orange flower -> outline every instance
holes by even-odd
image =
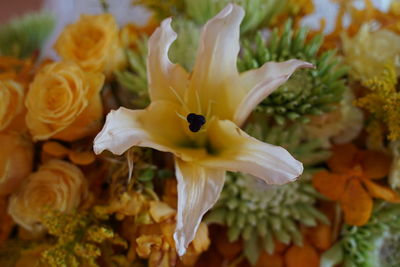
[[[76,149],[70,149],[59,143],[53,141],[49,141],[44,144],[42,148],[42,162],[49,158],[55,158],[62,159],[68,157],[71,162],[78,165],[89,165],[95,161],[95,154],[91,151]]]
[[[339,202],[343,210],[346,224],[360,226],[368,222],[372,211],[373,203],[372,198],[380,198],[390,202],[400,202],[400,198],[396,192],[377,183],[374,180],[380,179],[388,175],[390,167],[391,161],[390,157],[380,152],[359,150],[352,144],[337,145],[333,149],[333,154],[327,163],[332,172],[326,171],[321,171],[315,174],[313,178],[313,185],[320,193],[332,200]]]
[[[330,248],[333,243],[332,228],[331,226],[324,224],[318,224],[317,226],[309,228],[303,228],[303,245],[294,245],[288,246],[278,242],[276,242],[276,248],[275,253],[271,255],[265,252],[261,254],[259,259],[255,266],[260,267],[316,267],[320,266],[320,254]]]

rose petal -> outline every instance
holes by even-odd
[[[250,174],[260,178],[269,184],[283,184],[294,180],[301,175],[303,171],[303,167],[302,163],[293,158],[288,151],[281,147],[275,146],[261,142],[245,133],[232,122],[227,120],[223,121],[215,121],[211,122],[208,130],[209,140],[209,152],[212,156],[199,163],[210,168],[218,168],[231,171],[238,171]]]
[[[189,244],[194,238],[202,218],[205,213],[214,205],[218,198],[223,187],[225,176],[225,171],[207,168],[204,168],[196,164],[187,163],[175,157],[176,176],[178,181],[178,197],[177,220],[176,230],[174,237],[178,254],[182,256],[185,252]]]
[[[242,89],[240,90],[245,90],[245,95],[239,98],[235,108],[234,121],[237,125],[242,125],[254,108],[271,93],[281,85],[286,82],[293,73],[299,68],[312,68],[315,66],[310,63],[299,60],[292,59],[287,61],[278,63],[274,62],[270,62],[266,63],[261,67],[257,69],[248,71],[240,75],[239,81],[237,83]]]
[[[147,64],[150,97],[152,101],[159,100],[167,100],[177,102],[183,98],[183,93],[188,83],[188,74],[182,67],[177,64],[172,64],[168,57],[168,52],[171,45],[177,36],[171,27],[171,17],[163,21],[160,26],[153,34],[149,40],[148,46],[149,48]]]
[[[388,175],[390,170],[392,160],[390,156],[376,151],[364,151],[363,156],[361,164],[363,168],[364,174],[366,178],[375,179],[383,178],[384,177]]]
[[[363,225],[367,223],[371,215],[373,204],[373,202],[370,196],[362,186],[360,181],[356,179],[351,179],[346,188],[340,201],[344,214],[344,219],[346,223],[352,225],[359,226]]]
[[[363,182],[371,196],[375,198],[379,198],[393,203],[400,203],[400,196],[394,191],[369,180],[365,179],[364,178]]]
[[[347,177],[343,175],[339,175],[331,173],[327,171],[324,170],[317,173],[313,176],[313,186],[322,194],[332,200],[339,200],[343,193],[345,189],[347,180]]]

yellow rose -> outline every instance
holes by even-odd
[[[94,72],[98,71],[108,73],[120,67],[124,62],[124,54],[120,44],[118,26],[112,15],[108,14],[103,14],[99,15],[81,15],[79,21],[66,27],[56,42],[55,49],[63,59],[70,60],[78,63],[84,70]]]
[[[2,131],[9,127],[15,119],[17,119],[18,115],[21,115],[24,108],[23,102],[24,98],[24,90],[22,85],[12,80],[0,80],[0,131]]]
[[[52,160],[41,166],[37,172],[31,174],[17,192],[11,196],[8,210],[14,221],[27,230],[34,232],[38,232],[44,229],[41,223],[42,217],[50,210],[55,210],[67,213],[71,212],[78,207],[81,202],[86,195],[87,189],[87,183],[80,169],[73,165],[67,162],[59,160]]]
[[[104,82],[104,75],[99,73],[91,73],[85,72],[76,64],[72,62],[56,62],[44,66],[35,77],[33,82],[30,85],[25,104],[27,109],[26,123],[32,135],[35,140],[44,140],[50,137],[66,141],[73,141],[97,132],[100,126],[103,112],[102,107],[101,98],[99,93]]]
[[[0,134],[0,147],[1,145],[0,154],[0,195],[6,195],[14,192],[19,186],[24,178],[28,176],[32,170],[33,154],[33,147],[31,142],[27,139],[17,133],[9,133],[7,134]]]

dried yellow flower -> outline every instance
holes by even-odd
[[[400,139],[400,92],[396,89],[397,81],[397,77],[395,67],[393,64],[386,64],[383,72],[380,76],[366,80],[363,85],[367,87],[370,91],[367,95],[357,100],[356,104],[360,107],[365,109],[371,113],[371,118],[377,122],[370,124],[368,130],[378,137],[380,130],[374,129],[382,123],[383,123],[387,129],[387,138],[392,141]]]

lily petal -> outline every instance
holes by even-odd
[[[94,140],[94,152],[99,155],[103,150],[108,150],[115,154],[120,155],[133,146],[149,147],[166,152],[172,152],[175,140],[184,140],[185,134],[179,131],[181,120],[174,111],[179,111],[177,107],[173,102],[165,101],[155,101],[145,110],[130,110],[122,107],[117,110],[113,110],[107,115],[106,122],[102,130]],[[163,125],[168,125],[168,127],[159,127]]]
[[[292,157],[288,151],[281,147],[264,143],[250,136],[240,129],[232,122],[228,120],[215,120],[209,123],[208,136],[210,143],[209,153],[215,154],[199,163],[204,166],[232,171],[238,171],[250,174],[259,178],[270,184],[284,184],[293,181],[303,173],[303,164]]]
[[[171,27],[171,18],[169,18],[164,20],[159,28],[154,32],[149,40],[148,47],[149,49],[147,62],[149,89],[150,97],[152,101],[159,100],[167,100],[176,102],[183,98],[183,93],[188,84],[188,74],[180,65],[171,63],[168,57],[168,52],[171,45],[177,36]]]
[[[178,181],[178,196],[177,219],[176,231],[175,232],[174,237],[178,253],[181,257],[185,253],[186,249],[195,236],[200,223],[203,216],[215,203],[217,201],[224,184],[225,176],[225,171],[201,167],[197,164],[193,164],[185,162],[175,157],[176,176]]]
[[[230,89],[225,87],[226,81],[239,74],[236,66],[237,57],[240,49],[239,39],[240,33],[240,24],[244,16],[244,11],[240,6],[233,4],[228,4],[220,13],[206,23],[201,33],[199,48],[197,53],[196,62],[194,67],[190,85],[190,95],[188,97],[190,106],[196,105],[196,94],[198,94],[200,99],[203,110],[205,112],[210,99],[223,99],[227,89]]]
[[[313,64],[304,61],[292,59],[287,61],[278,63],[276,62],[268,62],[258,69],[251,70],[241,74],[236,86],[240,86],[243,88],[238,90],[239,92],[245,90],[244,97],[242,96],[236,100],[237,104],[234,108],[236,112],[234,114],[233,121],[238,125],[242,125],[254,108],[264,99],[282,84],[286,82],[293,73],[299,68],[314,68]]]
[[[145,112],[145,110],[131,110],[121,107],[117,110],[113,110],[107,115],[105,125],[99,134],[95,137],[93,150],[97,154],[99,154],[105,150],[108,150],[115,154],[120,155],[133,146],[143,142],[145,140],[150,140],[148,133],[142,129],[137,119],[135,119]]]

